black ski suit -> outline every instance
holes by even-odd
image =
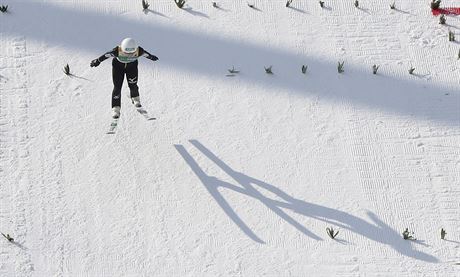
[[[113,56],[112,65],[112,76],[114,88],[112,94],[112,107],[121,106],[121,91],[125,74],[127,78],[131,98],[139,96],[139,91],[137,83],[138,79],[138,63],[137,59],[142,56],[154,61],[158,60],[158,57],[149,53],[139,46],[135,53],[130,54],[122,52],[120,47],[119,46],[99,57],[91,62],[91,67],[96,67],[103,61]]]

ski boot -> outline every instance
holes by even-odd
[[[112,118],[117,119],[120,117],[120,106],[116,106],[112,108]]]
[[[142,107],[141,103],[140,102],[140,97],[138,96],[136,97],[131,98],[132,102],[136,108],[138,108]]]

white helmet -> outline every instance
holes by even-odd
[[[121,50],[126,53],[133,53],[137,50],[138,46],[135,40],[131,38],[125,38],[121,43]]]

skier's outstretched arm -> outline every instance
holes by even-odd
[[[139,56],[142,56],[153,61],[157,61],[158,59],[158,57],[154,55],[151,54],[141,47],[139,47]]]
[[[107,52],[98,58],[91,61],[90,67],[96,67],[103,61],[111,57],[115,57],[118,52],[118,47],[115,47],[115,48],[108,52]]]

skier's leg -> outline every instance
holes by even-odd
[[[124,64],[123,64],[119,62],[115,59],[113,59],[112,64],[112,74],[114,89],[113,87],[112,98],[112,108],[115,107],[120,107],[121,105],[121,91],[124,78]]]
[[[134,61],[136,62],[129,63],[127,67],[126,73],[128,82],[128,85],[130,90],[130,94],[131,98],[134,98],[139,96],[139,89],[137,84],[138,80],[138,61]]]

